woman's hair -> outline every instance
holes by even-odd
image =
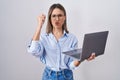
[[[61,4],[57,3],[59,4],[53,4],[49,9],[48,15],[48,19],[47,23],[46,32],[47,34],[51,32],[52,32],[53,28],[52,24],[51,23],[51,15],[54,9],[57,8],[58,8],[64,12],[64,16],[66,16],[66,12],[64,8]],[[65,30],[66,33],[70,33],[69,32],[67,29],[67,25],[66,18],[62,27],[63,32]]]

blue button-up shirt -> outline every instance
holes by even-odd
[[[40,40],[38,41],[31,41],[31,42],[28,48],[28,52],[33,54],[34,56],[39,57],[42,62],[46,64],[46,66],[53,70],[58,71],[62,69],[73,69],[75,68],[73,58],[70,57],[62,53],[64,51],[73,50],[71,49],[76,49],[78,46],[78,41],[76,37],[73,34],[69,33],[65,33],[64,31],[64,35],[58,40],[56,40],[55,36],[51,33],[47,34],[43,34],[40,36]]]

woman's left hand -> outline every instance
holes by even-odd
[[[90,61],[94,59],[95,59],[95,53],[90,54],[92,55],[86,60]]]
[[[91,61],[91,60],[95,59],[95,53],[90,54],[92,55],[87,59],[87,61]],[[74,60],[74,64],[76,67],[80,65],[81,62],[76,60],[75,62]]]

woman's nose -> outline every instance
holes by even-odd
[[[59,16],[57,16],[56,15],[55,20],[59,20]]]

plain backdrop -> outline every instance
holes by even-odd
[[[67,14],[67,18],[68,28],[71,33],[75,34],[79,41],[79,48],[81,48],[82,47],[83,39],[85,33],[95,32],[108,30],[109,34],[104,55],[98,57],[97,56],[95,60],[89,62],[87,61],[83,62],[77,69],[73,71],[75,80],[120,80],[120,70],[119,72],[120,65],[120,61],[119,63],[120,57],[120,5],[120,0],[50,0],[52,1],[44,0],[0,0],[0,80],[41,80],[42,75],[45,65],[41,63],[39,59],[33,56],[27,52],[27,46],[34,33],[37,26],[37,16],[38,16],[42,13],[44,13],[47,17],[48,9],[53,3],[60,3],[65,7]],[[45,32],[46,25],[46,21],[43,27],[42,32]]]

